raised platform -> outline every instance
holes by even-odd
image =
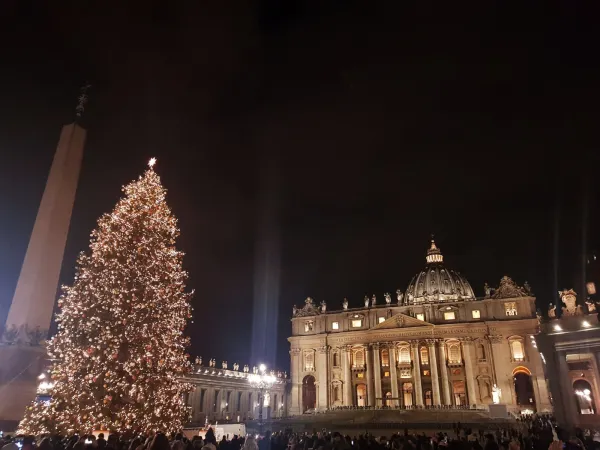
[[[275,421],[270,424],[273,430],[289,428],[299,432],[324,429],[342,431],[349,433],[368,430],[385,429],[400,431],[406,428],[413,429],[452,429],[453,424],[460,422],[463,426],[477,428],[497,425],[516,424],[515,418],[492,418],[488,412],[484,410],[437,409],[421,410],[397,409],[362,410],[342,410],[311,414],[305,414]]]

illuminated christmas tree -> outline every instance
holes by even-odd
[[[46,429],[61,431],[73,430],[84,432],[96,429],[115,431],[179,430],[190,415],[183,399],[190,387],[179,380],[190,368],[185,350],[190,341],[182,334],[192,311],[189,302],[191,294],[185,292],[186,273],[182,268],[182,253],[175,248],[175,241],[179,234],[176,220],[165,201],[166,192],[153,168],[156,159],[152,159],[148,170],[137,180],[124,187],[125,195],[110,214],[103,215],[92,233],[89,251],[79,256],[73,286],[65,287],[59,300],[58,333],[49,341],[48,352],[54,361],[51,372],[53,385],[50,403],[31,405],[20,425],[22,432],[36,434]]]

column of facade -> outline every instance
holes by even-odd
[[[328,364],[329,346],[326,345],[319,348],[318,347],[317,360],[318,394],[317,401],[317,408],[321,410],[326,410],[328,407],[328,392],[329,388],[328,371]]]
[[[444,340],[439,340],[437,343],[439,351],[441,379],[443,400],[443,405],[451,405],[451,398],[449,381],[448,374],[447,362],[446,353],[446,349]]]
[[[512,393],[512,374],[510,366],[505,363],[511,360],[510,350],[507,341],[500,335],[488,335],[487,337],[491,344],[492,354],[492,362],[495,378],[495,383],[500,390],[500,403],[505,404],[513,404]]]
[[[300,360],[300,348],[293,348],[290,350],[291,360],[290,366],[291,386],[291,391],[290,414],[293,415],[297,415],[301,414],[301,394],[302,390],[301,388],[300,371],[301,367]],[[252,411],[251,406],[247,410]]]
[[[558,363],[558,368],[559,374],[558,379],[560,379],[564,411],[567,423],[572,424],[577,423],[577,418],[579,414],[579,410],[576,401],[571,379],[569,375],[569,370],[566,358],[566,351],[559,351],[556,355]]]
[[[428,339],[427,341],[429,356],[429,361],[431,374],[432,386],[433,401],[433,405],[437,406],[441,404],[440,394],[440,390],[438,374],[437,359],[436,352],[435,339]]]
[[[399,397],[398,385],[397,368],[396,363],[397,359],[396,354],[396,348],[393,342],[392,344],[389,345],[389,359],[390,369],[391,391],[393,400],[392,402],[393,406],[399,406],[399,401],[397,400]]]
[[[382,399],[382,393],[381,372],[380,349],[380,345],[381,344],[377,343],[372,344],[373,352],[374,367],[375,393],[375,405],[378,406],[378,399]]]
[[[478,403],[476,391],[475,387],[476,381],[474,377],[473,366],[472,357],[473,359],[473,353],[471,350],[473,346],[473,342],[471,338],[461,338],[462,346],[462,351],[465,368],[465,380],[467,385],[467,389],[469,405],[473,405]]]
[[[415,399],[415,404],[418,406],[424,406],[423,398],[421,376],[420,360],[419,349],[419,345],[418,341],[411,341],[410,345],[412,349],[413,355],[412,359],[413,363],[413,372]]]
[[[351,358],[351,347],[346,345],[343,349],[343,360],[344,382],[344,406],[353,406],[352,383]]]
[[[367,370],[367,389],[368,405],[372,407],[376,405],[375,400],[374,386],[373,371],[374,373],[372,358],[372,352],[369,351],[370,347],[371,346],[367,345],[365,350],[365,354]]]

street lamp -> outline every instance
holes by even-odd
[[[276,377],[267,373],[267,369],[264,364],[260,364],[258,373],[248,374],[248,381],[254,388],[259,390],[259,434],[263,435],[262,434],[263,428],[263,409],[264,395],[265,391],[268,391],[277,380]]]

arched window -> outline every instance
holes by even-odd
[[[480,361],[484,361],[486,359],[485,352],[485,348],[483,344],[484,343],[477,343],[476,348],[477,355],[477,359]]]
[[[333,366],[335,367],[339,367],[340,365],[340,360],[339,351],[338,353],[337,351],[333,353]]]
[[[354,366],[357,367],[361,367],[365,365],[365,358],[364,349],[358,349],[354,351],[354,356],[353,354],[354,360]]]
[[[411,360],[410,355],[410,348],[408,345],[404,345],[400,347],[399,346],[398,352],[399,350],[399,363],[402,364],[410,364]]]
[[[453,342],[448,344],[448,358],[451,364],[452,363],[460,363],[461,361],[460,345],[456,342]]]
[[[389,351],[387,348],[383,348],[381,351],[381,365],[384,366],[388,366],[390,365],[389,356]]]
[[[420,348],[420,352],[421,364],[428,365],[429,365],[429,355],[427,347],[424,346]]]
[[[524,351],[523,342],[519,339],[513,339],[510,343],[511,350],[512,356],[514,361],[523,361],[524,359]]]

